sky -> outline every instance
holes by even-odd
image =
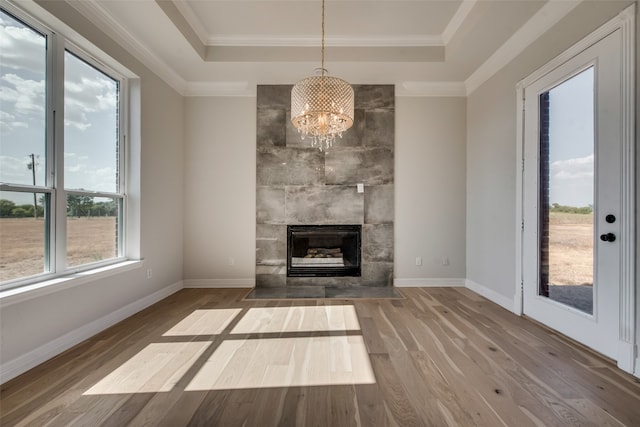
[[[562,205],[580,207],[594,205],[594,71],[591,67],[549,91],[550,95],[550,203],[558,203]]]
[[[0,11],[0,182],[33,185],[30,154],[35,154],[36,172],[36,185],[45,186],[45,114],[46,38],[5,13]],[[65,162],[65,188],[112,192],[117,192],[116,176],[117,172],[116,152],[117,135],[117,101],[118,83],[70,53],[65,52],[64,156]],[[33,196],[28,194],[18,197],[13,193],[3,192],[1,197],[12,199],[19,204],[32,202]]]

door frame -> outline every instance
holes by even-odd
[[[517,85],[517,147],[516,198],[516,266],[514,312],[519,315],[523,315],[523,257],[524,231],[527,226],[524,222],[524,141],[525,88],[570,59],[615,31],[621,31],[621,73],[622,92],[621,119],[622,151],[623,155],[621,172],[622,184],[621,194],[622,198],[621,215],[622,219],[620,234],[621,258],[619,312],[619,330],[617,356],[616,360],[619,368],[640,377],[640,359],[636,359],[636,344],[635,243],[636,239],[635,192],[635,166],[636,162],[635,145],[635,27],[636,5],[632,4],[612,19],[521,81]]]

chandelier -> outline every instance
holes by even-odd
[[[291,94],[291,120],[293,125],[298,131],[303,139],[310,137],[312,146],[324,151],[332,146],[337,136],[342,137],[342,133],[353,125],[354,109],[354,91],[348,82],[339,78],[326,76],[327,71],[324,67],[325,47],[325,0],[322,0],[322,31],[321,54],[321,67],[318,71],[320,75],[305,78],[294,85]]]

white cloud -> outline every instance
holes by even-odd
[[[81,131],[84,131],[91,127],[91,123],[88,120],[86,114],[82,111],[78,109],[73,109],[65,108],[65,118],[64,123],[65,127],[73,127]]]
[[[27,157],[17,157],[2,155],[0,158],[0,171],[1,181],[18,184],[32,184],[32,171],[28,168],[29,160]]]
[[[552,179],[565,180],[574,180],[593,179],[594,173],[594,155],[590,153],[590,155],[583,157],[556,161],[551,163],[551,175]]]
[[[69,163],[69,159],[76,159],[76,161],[80,161],[80,160],[84,161],[89,159],[90,158],[86,155],[78,155],[77,153],[69,152],[64,152],[65,162]]]
[[[13,104],[13,108],[8,108],[19,114],[30,115],[35,113],[42,114],[45,104],[45,82],[25,79],[15,74],[5,74],[0,80],[0,101]]]
[[[116,82],[108,78],[103,74],[71,54],[66,54],[65,59],[65,126],[71,126],[83,131],[91,127],[91,120],[88,115],[92,113],[107,112],[111,111],[115,115],[117,104],[117,87]]]
[[[116,190],[115,186],[116,170],[111,167],[95,168],[83,162],[87,157],[72,153],[65,153],[65,187],[70,188],[112,192]]]
[[[551,171],[550,176],[551,180],[550,187],[550,199],[551,203],[558,203],[562,205],[581,207],[593,204],[594,184],[594,155],[592,154],[587,156],[556,161],[551,163],[550,167]]]
[[[3,132],[7,133],[33,125],[34,120],[42,122],[44,116],[45,100],[46,44],[45,38],[7,15],[0,13],[0,59],[3,73],[0,77],[0,103],[2,103],[2,111],[0,115],[0,128]]]
[[[27,123],[32,119],[42,119],[45,106],[46,39],[41,35],[8,16],[0,13],[0,62],[3,72],[0,78],[0,100],[3,104],[2,109],[14,116],[11,120],[6,116],[1,119],[0,125],[5,132],[11,130],[23,123]],[[71,54],[65,54],[65,126],[84,131],[91,127],[93,119],[89,114],[112,110],[115,115],[117,104],[116,82],[106,76]],[[21,118],[20,114],[28,117]]]
[[[27,128],[28,124],[23,121],[18,121],[14,115],[0,109],[0,131],[11,131],[17,128]]]
[[[43,36],[24,26],[13,19],[5,17],[0,24],[0,63],[5,67],[18,71],[26,71],[44,76],[46,56],[45,51],[46,40]]]

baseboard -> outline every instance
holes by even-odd
[[[255,278],[249,279],[184,279],[184,287],[187,288],[255,288]]]
[[[465,279],[455,278],[395,278],[394,281],[394,286],[397,287],[465,287]]]
[[[180,281],[166,287],[87,324],[49,342],[19,357],[0,365],[0,381],[4,383],[54,357],[68,349],[142,310],[155,303],[160,301],[183,288],[183,283]]]
[[[471,280],[466,279],[465,287],[495,303],[501,306],[507,310],[516,314],[514,304],[514,300],[504,296],[485,286],[479,284]]]
[[[617,366],[622,370],[628,373],[633,374],[637,376],[637,372],[634,372],[634,363],[637,368],[637,362],[635,352],[635,344],[626,342],[619,340],[618,345]]]

